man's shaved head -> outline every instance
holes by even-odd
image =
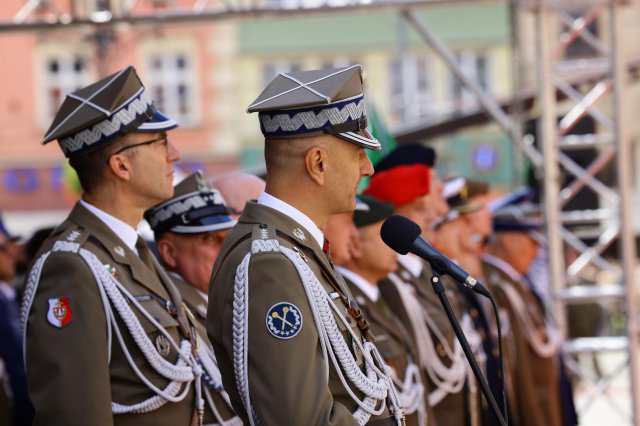
[[[231,172],[216,177],[212,179],[212,185],[220,191],[225,201],[226,205],[236,212],[242,211],[246,202],[251,199],[256,199],[265,188],[265,181],[257,176],[248,173],[238,172]]]

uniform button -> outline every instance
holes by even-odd
[[[497,347],[494,347],[492,350],[492,355],[497,358],[500,355],[499,350]]]
[[[476,318],[478,317],[479,313],[477,309],[474,308],[470,310],[470,313],[471,317]]]
[[[348,323],[350,324],[354,321],[353,320],[347,309],[345,307],[344,314],[345,312],[345,317]]]
[[[444,357],[446,354],[446,352],[442,344],[441,343],[437,343],[436,346],[436,350],[438,354],[440,357]]]

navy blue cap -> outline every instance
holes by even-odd
[[[514,232],[527,233],[540,245],[544,244],[546,240],[540,231],[544,228],[544,224],[539,206],[533,204],[528,202],[524,202],[516,205],[510,205],[494,213],[493,222],[493,229],[495,233],[508,232]]]
[[[220,192],[209,184],[200,170],[186,178],[175,187],[174,196],[170,199],[151,208],[145,212],[145,218],[149,223],[156,236],[161,233],[167,231],[180,234],[193,234],[226,230],[231,228],[238,222],[230,216],[230,212]]]

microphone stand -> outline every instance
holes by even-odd
[[[449,320],[460,343],[467,359],[478,382],[485,398],[489,404],[495,416],[498,420],[501,426],[507,425],[488,385],[473,354],[466,338],[452,309],[445,292],[444,286],[440,278],[441,277],[432,267],[432,273],[431,282],[435,291],[441,302]]]

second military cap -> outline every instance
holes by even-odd
[[[377,173],[371,177],[369,187],[365,189],[364,193],[383,201],[392,203],[395,207],[401,206],[429,193],[430,189],[430,168],[422,164],[412,164],[399,166]]]
[[[403,165],[422,164],[432,168],[434,167],[436,159],[436,153],[434,149],[420,144],[408,144],[404,145],[400,145],[380,160],[375,166],[375,172],[379,172]]]
[[[476,186],[474,182],[480,182],[478,181],[470,181],[462,177],[455,177],[444,182],[443,196],[446,200],[452,210],[462,214],[475,212],[482,208],[482,204],[469,200],[476,194]]]
[[[362,210],[355,209],[353,216],[354,223],[357,228],[359,228],[370,225],[381,221],[391,216],[394,211],[393,205],[391,203],[383,202],[371,196],[365,195],[359,196],[361,202],[367,206],[367,210],[361,209]]]
[[[516,205],[508,206],[494,213],[493,226],[495,232],[527,232],[536,230],[540,230],[543,226],[543,221],[539,207],[530,203],[527,202]]]
[[[166,231],[181,234],[189,234],[220,231],[230,229],[236,224],[236,220],[229,216],[229,211],[219,191],[211,186],[199,170],[186,178],[175,187],[174,196],[170,199],[151,208],[145,212],[145,217],[156,235]]]
[[[134,68],[130,66],[86,87],[67,95],[44,138],[42,145],[57,139],[66,157],[76,157],[105,144],[111,140],[128,132],[158,132],[170,130],[178,126],[176,122],[159,111],[146,91]]]
[[[355,65],[350,67],[281,73],[272,80],[260,95],[248,108],[248,112],[258,112],[262,134],[269,139],[302,137],[331,134],[349,142],[374,150],[380,150],[381,146],[378,140],[373,137],[367,129],[367,120],[361,66]]]

